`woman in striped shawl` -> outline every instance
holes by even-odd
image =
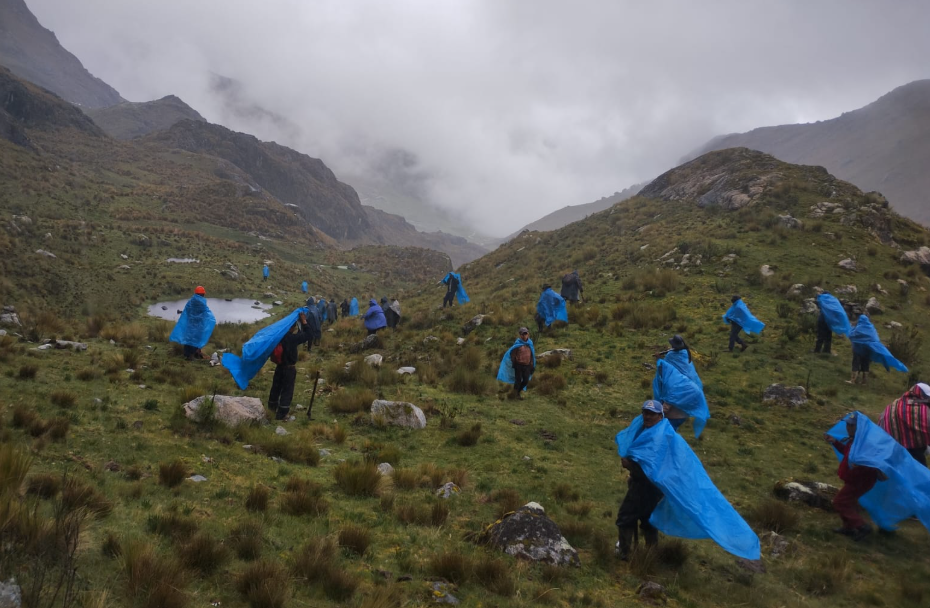
[[[879,421],[879,426],[889,434],[905,448],[919,462],[926,466],[926,449],[930,442],[930,386],[924,383],[918,383],[900,398],[886,407]]]

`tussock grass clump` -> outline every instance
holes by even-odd
[[[342,426],[338,424],[334,424],[332,428],[332,440],[337,444],[342,444],[346,441],[348,434],[347,430]]]
[[[445,475],[444,471],[439,467],[432,463],[425,463],[420,465],[419,470],[421,487],[436,488],[443,484]]]
[[[171,538],[190,538],[198,529],[198,525],[196,521],[173,512],[167,512],[163,513],[157,513],[149,515],[146,521],[147,530],[151,533]]]
[[[658,554],[658,560],[664,565],[676,569],[680,569],[686,562],[690,555],[690,551],[687,545],[680,539],[665,539],[657,546]]]
[[[594,506],[594,503],[587,501],[579,501],[576,500],[565,505],[565,508],[568,513],[577,517],[584,517],[588,516]]]
[[[61,486],[61,478],[57,475],[49,473],[42,473],[30,476],[26,484],[26,493],[42,499],[49,499],[54,497],[58,492]]]
[[[557,368],[561,366],[562,362],[562,357],[558,355],[551,355],[544,358],[540,358],[538,362],[542,364],[542,366],[551,369]]]
[[[179,391],[179,404],[182,405],[194,400],[199,397],[204,396],[206,391],[200,386],[184,386]]]
[[[284,494],[281,496],[279,505],[282,512],[294,516],[312,515],[317,516],[327,513],[329,505],[323,496],[323,488],[317,483],[292,476],[286,483]]]
[[[663,295],[667,292],[674,291],[679,285],[680,281],[680,277],[678,273],[671,269],[647,269],[632,275],[623,280],[622,286],[624,290],[644,292],[648,291],[659,292],[655,295]]]
[[[246,509],[251,512],[261,512],[266,511],[269,497],[269,490],[263,486],[255,485],[250,490],[246,498],[245,505]]]
[[[100,365],[107,374],[114,374],[127,368],[126,364],[121,353],[111,353],[106,354],[101,358]]]
[[[502,488],[492,492],[490,496],[491,500],[498,504],[497,513],[497,517],[499,518],[506,514],[516,510],[525,504],[517,490],[510,488]]]
[[[557,372],[545,371],[538,375],[537,382],[537,391],[542,395],[550,395],[562,390],[566,387],[567,382],[563,376]]]
[[[16,448],[11,442],[0,446],[0,495],[16,496],[20,493],[33,460],[26,452]]]
[[[481,370],[477,369],[462,367],[456,367],[446,380],[446,388],[452,392],[461,394],[482,395],[490,392],[492,387],[489,378]]]
[[[344,389],[337,392],[330,397],[328,401],[328,406],[331,412],[335,414],[348,414],[365,411],[369,410],[373,401],[378,397],[370,389]],[[366,363],[362,365],[368,367]]]
[[[333,473],[337,486],[345,493],[350,496],[376,496],[380,494],[385,484],[384,478],[379,472],[375,463],[369,461],[357,462],[350,462],[346,461],[336,466]]]
[[[113,508],[112,502],[95,488],[72,477],[68,477],[64,481],[61,493],[61,500],[63,508],[68,512],[72,512],[82,508],[94,516],[100,518],[109,515]]]
[[[482,426],[480,422],[473,425],[470,429],[460,432],[456,437],[456,443],[461,446],[468,447],[476,445],[482,433]]]
[[[573,546],[578,546],[584,543],[591,535],[593,530],[591,525],[585,522],[569,521],[561,523],[560,529],[564,537],[569,540]]]
[[[35,378],[38,372],[38,367],[35,365],[29,364],[25,364],[20,367],[17,375],[18,379],[23,380],[30,380]]]
[[[189,600],[183,590],[185,582],[184,571],[178,563],[169,557],[159,555],[151,544],[144,542],[134,542],[125,547],[122,556],[122,567],[130,596],[135,600],[137,606],[148,608],[184,608]]]
[[[469,476],[468,470],[464,468],[455,468],[447,471],[448,479],[461,488],[464,488],[468,484]]]
[[[516,590],[516,586],[514,581],[510,574],[510,569],[508,565],[504,560],[496,558],[486,557],[474,563],[473,570],[473,577],[475,581],[493,593],[506,597],[512,596]]]
[[[763,501],[752,508],[748,514],[748,519],[761,529],[773,531],[780,534],[797,529],[800,519],[798,513],[792,506],[784,502],[771,498]]]
[[[81,381],[85,381],[86,382],[96,380],[102,377],[101,373],[98,369],[89,367],[78,371],[76,374],[76,378]]]
[[[227,560],[228,554],[224,546],[213,537],[203,532],[199,532],[180,545],[177,550],[180,561],[187,568],[198,572],[202,575],[208,576],[220,568]]]
[[[406,503],[395,507],[394,513],[398,520],[407,525],[414,524],[424,526],[442,526],[448,518],[449,512],[449,507],[445,501],[436,500],[431,503]]]
[[[561,502],[572,502],[580,500],[580,492],[568,483],[559,483],[553,486],[552,497]]]
[[[148,338],[149,333],[147,327],[143,324],[139,322],[132,322],[134,323],[120,324],[107,326],[101,334],[104,339],[112,339],[122,346],[135,347],[144,343]]]
[[[62,441],[66,437],[70,427],[70,419],[63,417],[57,417],[47,423],[47,432],[50,439],[55,442]]]
[[[385,462],[389,463],[394,466],[398,465],[401,459],[401,450],[397,446],[390,444],[384,444],[377,442],[366,441],[362,449],[364,455],[366,460],[378,464]]]
[[[106,534],[106,535],[101,543],[101,554],[105,557],[112,558],[116,558],[121,556],[123,552],[122,544],[116,534],[111,531]]]
[[[667,303],[647,302],[620,302],[611,312],[612,318],[616,321],[621,321],[628,327],[632,329],[656,329],[661,328],[673,322],[677,317],[677,312],[674,307]]]
[[[260,557],[263,545],[263,533],[262,524],[257,521],[245,522],[237,526],[231,531],[228,542],[231,548],[238,558],[244,561],[251,561]]]
[[[831,553],[817,558],[796,571],[795,578],[806,592],[814,596],[821,597],[833,595],[842,589],[851,576],[851,565],[846,553]]]
[[[181,484],[187,475],[187,469],[183,462],[179,459],[168,462],[159,463],[159,483],[167,487],[172,488]]]
[[[403,490],[410,490],[416,488],[418,485],[420,480],[420,476],[415,469],[395,468],[393,475],[393,481],[395,488]]]
[[[432,386],[438,382],[439,378],[439,374],[435,367],[432,364],[426,363],[417,366],[417,376],[421,383]]]
[[[358,580],[340,567],[336,559],[337,555],[337,546],[332,538],[324,538],[311,541],[304,545],[295,557],[292,570],[295,576],[302,578],[308,583],[319,585],[330,600],[341,602],[350,599],[355,592],[359,584]]]
[[[472,575],[473,566],[469,559],[460,552],[452,551],[448,551],[434,555],[430,560],[429,565],[429,572],[435,576],[443,578],[455,584],[460,585],[466,582]]]
[[[235,577],[235,588],[252,608],[282,608],[290,597],[290,591],[287,571],[280,563],[268,561],[259,561],[248,566]]]
[[[888,342],[888,348],[892,354],[906,365],[913,366],[919,362],[923,339],[921,333],[914,327],[908,327],[906,328],[896,328],[892,331],[891,336]]]
[[[32,410],[23,405],[18,405],[14,407],[11,421],[12,427],[25,429],[30,427],[38,417],[36,413]]]
[[[366,553],[371,542],[371,538],[368,529],[361,526],[348,525],[339,531],[338,539],[339,546],[358,556],[362,556]]]

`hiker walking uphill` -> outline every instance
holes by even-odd
[[[754,317],[739,295],[734,295],[731,299],[731,306],[723,316],[724,323],[729,323],[731,327],[729,339],[728,350],[732,352],[736,343],[741,345],[741,352],[746,350],[749,346],[739,337],[740,331],[745,331],[748,335],[759,334],[766,325]]]
[[[447,306],[453,306],[453,296],[458,300],[459,306],[469,302],[469,298],[464,288],[460,274],[453,272],[449,272],[440,282],[440,284],[445,284],[447,288],[443,301],[443,309]]]
[[[513,385],[513,397],[523,399],[523,394],[535,370],[536,363],[535,348],[532,340],[529,336],[529,330],[525,327],[521,327],[518,332],[518,337],[512,346],[505,353],[500,363],[497,380]]]
[[[675,431],[687,420],[693,417],[695,437],[699,437],[710,417],[709,408],[703,390],[703,385],[692,362],[690,352],[682,336],[676,334],[669,341],[672,348],[666,352],[664,359],[658,359],[656,366],[656,371],[653,382],[653,398],[663,404],[664,415]]]
[[[836,532],[849,535],[855,540],[861,540],[873,530],[857,511],[859,506],[864,508],[878,527],[887,531],[895,530],[899,523],[915,516],[925,528],[930,529],[930,469],[916,461],[900,443],[861,412],[853,412],[837,423],[824,435],[824,439],[833,445],[837,458],[840,462],[838,474],[846,483],[832,502],[843,523]]]
[[[326,321],[328,317],[328,308],[326,299],[321,297],[318,302],[317,305],[320,316],[321,322]]]
[[[886,407],[879,421],[879,426],[901,444],[915,460],[925,466],[927,465],[926,450],[930,443],[930,385],[923,383],[918,383],[896,400]]]
[[[301,314],[308,317],[306,308],[298,308],[281,319],[261,329],[250,338],[242,347],[241,357],[229,351],[222,357],[221,365],[229,371],[239,388],[243,391],[247,389],[251,380],[255,377],[287,335],[294,330]]]
[[[315,344],[319,345],[322,337],[322,316],[320,315],[319,308],[314,299],[311,295],[306,301],[306,306],[308,310],[308,322],[310,325],[312,330],[313,336],[311,340],[307,342],[307,349],[309,353],[312,345]]]
[[[832,338],[834,333],[845,336],[849,333],[851,328],[848,317],[842,305],[835,297],[828,293],[823,293],[817,297],[816,302],[819,312],[816,330],[816,343],[813,352],[818,353],[831,354]]]
[[[269,408],[275,415],[275,420],[287,420],[293,395],[296,378],[296,364],[298,360],[298,346],[312,339],[313,333],[305,313],[301,311],[298,315],[299,325],[291,328],[290,333],[284,336],[272,353],[271,358],[276,365],[268,403]]]
[[[615,441],[622,465],[631,472],[628,491],[617,515],[618,537],[617,550],[621,558],[628,558],[638,522],[648,545],[658,542],[658,533],[690,539],[710,538],[729,553],[745,559],[756,560],[760,559],[760,546],[758,537],[713,484],[700,461],[687,443],[664,419],[662,405],[652,399],[642,404],[641,412],[627,428],[616,434]]]
[[[537,303],[535,318],[538,329],[541,333],[544,327],[549,327],[555,321],[562,321],[568,324],[568,318],[565,300],[558,294],[554,292],[549,284],[542,285],[542,292]]]
[[[269,267],[267,264],[263,266],[262,275],[263,273],[263,281],[267,281],[269,277],[270,271]]]
[[[376,334],[380,330],[387,326],[385,315],[382,309],[377,303],[375,299],[371,299],[369,302],[369,308],[366,312],[363,318],[364,327],[368,330],[368,335]]]
[[[307,294],[308,292],[308,283],[305,281],[303,281],[301,285],[301,289],[304,294]]]
[[[350,305],[347,299],[344,299],[340,305],[340,309],[343,317],[348,317],[350,312]]]
[[[185,360],[191,360],[196,357],[203,358],[201,350],[208,342],[216,325],[216,320],[206,301],[204,287],[197,286],[192,297],[185,306],[178,321],[169,336],[169,340],[183,345],[183,352]]]
[[[326,307],[327,315],[327,319],[329,324],[333,324],[338,318],[338,311],[336,303],[335,298],[334,298],[329,301]]]
[[[582,297],[583,291],[583,286],[578,271],[576,269],[570,273],[563,275],[560,295],[567,301],[573,305],[577,304]]]
[[[846,383],[853,384],[861,383],[866,384],[871,362],[881,363],[888,372],[892,368],[907,374],[908,369],[904,364],[894,357],[888,349],[881,341],[876,329],[867,315],[863,314],[859,318],[857,324],[848,334],[849,339],[853,346],[852,376]]]
[[[389,305],[387,297],[383,297],[381,300],[381,306],[386,318],[387,326],[392,329],[396,329],[401,317],[401,309],[399,301],[397,299],[393,299]]]
[[[360,312],[359,309],[359,304],[357,298],[353,297],[350,302],[350,307],[349,316],[353,317],[358,316]]]

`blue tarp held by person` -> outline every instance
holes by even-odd
[[[300,312],[309,313],[308,309],[303,307],[297,309],[282,319],[260,330],[247,342],[243,345],[241,357],[227,352],[222,358],[222,365],[229,370],[241,391],[247,389],[250,381],[259,371],[268,359],[275,348],[296,323]]]
[[[511,357],[511,351],[515,348],[526,345],[530,347],[532,354],[532,364],[535,369],[536,363],[535,347],[531,338],[525,341],[518,338],[510,348],[506,352],[502,358],[497,376],[497,380],[510,384],[514,384],[516,380]],[[524,391],[527,389],[524,386]]]
[[[170,335],[169,341],[202,349],[207,343],[216,325],[216,320],[208,305],[205,297],[195,293],[187,303],[180,317]]]
[[[734,322],[738,325],[748,334],[759,334],[766,325],[754,317],[741,298],[734,303],[731,306],[723,316],[724,323],[729,323]]]
[[[301,287],[303,293],[308,293],[308,283],[305,281],[303,281]]]
[[[908,372],[908,368],[900,361],[893,356],[886,346],[882,343],[876,330],[869,318],[865,315],[860,315],[857,325],[849,332],[848,337],[852,344],[858,346],[867,347],[869,351],[871,361],[878,363],[884,366],[887,372],[890,368],[903,372]]]
[[[359,304],[357,298],[353,297],[350,302],[350,309],[349,316],[357,316],[359,313]]]
[[[645,474],[664,494],[649,520],[651,524],[668,536],[692,539],[710,538],[731,554],[750,560],[760,560],[760,546],[758,537],[714,485],[699,460],[685,440],[671,426],[665,419],[651,428],[645,428],[641,414],[631,422],[630,426],[617,434],[615,438],[619,455],[633,459],[640,464]]]
[[[859,499],[859,503],[867,511],[878,526],[885,530],[894,530],[900,522],[915,516],[930,531],[930,470],[912,457],[904,447],[885,431],[859,412],[854,412],[857,422],[855,436],[849,454],[849,464],[872,467],[880,470],[888,479],[877,482],[873,488]],[[847,438],[845,417],[826,433],[839,441]],[[834,450],[841,461],[843,456]]]
[[[674,350],[667,353],[664,358],[665,362],[671,365],[687,377],[699,387],[703,392],[703,384],[692,361],[689,360],[690,356],[687,350],[684,349],[680,350]]]
[[[270,271],[269,267],[266,265],[264,265],[263,270],[263,277],[267,279],[269,277]]]
[[[538,301],[536,309],[540,317],[544,319],[547,327],[553,322],[557,320],[568,323],[568,318],[565,300],[550,287],[542,292]]]
[[[653,382],[653,398],[663,403],[667,403],[686,413],[693,418],[693,422],[695,437],[699,437],[711,415],[702,389],[673,365],[660,358],[657,362],[656,372]]]
[[[449,272],[442,280],[442,284],[448,284],[450,278],[454,276],[458,282],[458,285],[456,293],[457,300],[460,305],[467,303],[470,301],[463,284],[460,274],[452,272]]]
[[[848,335],[851,330],[849,319],[844,308],[835,296],[824,292],[817,297],[817,301],[830,329],[835,333],[841,335]]]

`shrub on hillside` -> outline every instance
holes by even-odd
[[[49,396],[51,403],[61,408],[71,408],[77,403],[77,395],[71,391],[63,390],[55,390]]]
[[[918,329],[914,327],[900,327],[894,329],[889,340],[888,345],[889,351],[898,359],[908,366],[912,366],[920,360],[920,355],[922,344],[922,336]]]
[[[159,483],[167,487],[172,488],[181,484],[187,475],[187,469],[181,460],[177,459],[169,462],[164,462],[159,464]]]
[[[537,392],[542,395],[550,395],[562,390],[566,387],[567,383],[564,377],[560,373],[552,371],[544,371],[533,378],[537,381]]]
[[[133,542],[124,548],[122,555],[122,566],[129,594],[137,603],[136,605],[146,608],[182,608],[187,605],[187,597],[183,590],[185,580],[183,568],[171,557],[159,555],[151,544],[146,542]]]
[[[198,532],[194,536],[180,544],[177,549],[177,553],[181,562],[187,569],[196,571],[205,576],[209,576],[227,561],[228,554],[224,546],[213,537],[203,532]]]
[[[617,321],[623,321],[624,325],[632,329],[652,329],[661,328],[675,320],[677,316],[677,312],[670,304],[649,302],[620,302],[611,312],[612,318]]]
[[[232,530],[228,541],[230,546],[238,558],[245,561],[250,561],[258,558],[261,554],[263,543],[263,534],[261,522],[253,521],[255,522],[246,522],[237,526]]]
[[[371,537],[370,533],[366,527],[353,525],[348,525],[338,532],[339,546],[358,556],[362,556],[366,553],[371,542]]]
[[[385,486],[385,479],[378,470],[377,464],[368,461],[356,462],[345,461],[336,466],[333,473],[337,486],[345,493],[350,496],[377,496]]]
[[[287,570],[277,562],[261,561],[249,565],[235,577],[235,587],[252,608],[283,608],[290,595]]]
[[[341,389],[328,398],[328,406],[331,412],[335,414],[346,414],[360,412],[369,410],[373,401],[378,397],[369,389]]]
[[[487,394],[491,389],[491,381],[486,374],[476,369],[461,367],[457,367],[446,380],[447,389],[453,392],[463,394],[480,395]]]
[[[792,531],[798,526],[800,518],[796,510],[790,505],[784,502],[773,499],[767,499],[753,507],[748,514],[748,519],[761,529],[782,534]]]
[[[482,426],[480,422],[476,422],[470,429],[460,432],[456,437],[456,443],[461,446],[468,447],[476,445],[482,433]]]

